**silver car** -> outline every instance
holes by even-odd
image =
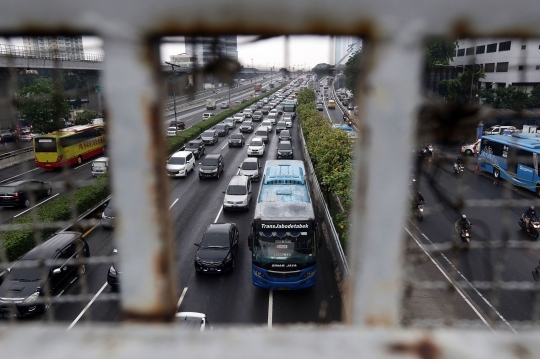
[[[113,206],[113,202],[112,197],[107,204],[107,205],[103,213],[102,212],[101,224],[103,228],[107,228],[107,229],[115,227],[114,226],[114,220],[115,216]]]
[[[232,177],[227,188],[223,193],[225,194],[223,204],[223,210],[238,209],[249,209],[249,205],[251,200],[252,195],[251,184],[250,179],[246,176],[242,175],[238,175]]]
[[[258,158],[249,157],[244,160],[244,161],[240,167],[239,165],[239,175],[243,175],[248,177],[252,181],[259,181],[260,177],[260,170],[262,167],[259,162]]]

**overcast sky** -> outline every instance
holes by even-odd
[[[333,49],[331,45],[332,41],[330,36],[290,36],[288,44],[289,50],[289,58],[285,58],[285,37],[283,36],[254,42],[255,36],[238,36],[238,50],[239,62],[247,68],[253,66],[260,69],[264,69],[272,67],[279,69],[287,64],[292,69],[293,65],[295,69],[310,69],[319,63],[331,63],[333,60]],[[164,43],[161,47],[161,55],[162,61],[170,61],[170,55],[183,53],[185,50],[182,37],[178,37],[179,43]],[[83,36],[83,45],[85,53],[103,54],[102,43],[100,38],[87,36]],[[23,45],[21,37],[14,37],[9,39],[0,38],[0,44],[10,44],[19,46]],[[168,38],[170,41],[174,38]]]

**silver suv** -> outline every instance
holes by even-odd
[[[227,188],[223,193],[225,194],[223,204],[223,210],[238,209],[243,209],[248,210],[252,195],[251,184],[249,177],[242,175],[237,175],[232,177]]]

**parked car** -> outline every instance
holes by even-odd
[[[113,203],[112,197],[108,202],[102,214],[101,219],[101,223],[102,227],[106,229],[110,229],[114,227],[114,221],[115,217]]]
[[[276,133],[279,134],[282,130],[286,130],[287,128],[285,121],[279,121],[277,124],[276,129]]]
[[[189,141],[185,146],[183,150],[192,152],[195,158],[195,159],[199,159],[205,152],[205,147],[204,143],[201,138],[202,137],[198,137],[197,139]]]
[[[218,141],[218,136],[219,138],[217,131],[213,129],[205,131],[201,134],[201,139],[202,139],[205,145],[213,145],[217,143]]]
[[[170,156],[167,161],[166,168],[168,175],[172,177],[187,177],[189,172],[194,170],[195,166],[195,159],[193,153],[190,151],[177,151]]]
[[[206,156],[200,164],[199,173],[199,179],[208,178],[215,178],[219,179],[220,176],[224,169],[224,160],[223,156],[219,153],[211,153]]]
[[[239,237],[239,232],[235,223],[215,223],[208,226],[200,242],[194,244],[198,247],[195,258],[195,268],[197,272],[212,273],[220,273],[225,271],[234,269],[235,263],[235,256],[238,249]]]
[[[277,157],[278,159],[283,158],[288,158],[293,159],[293,151],[294,147],[293,147],[291,142],[289,141],[283,140],[285,141],[279,141],[277,148]]]
[[[245,210],[249,210],[249,205],[251,201],[252,195],[251,183],[249,177],[242,175],[237,175],[232,177],[227,188],[223,193],[225,194],[223,202],[223,210],[241,209]]]
[[[51,196],[52,192],[52,186],[50,182],[46,182],[35,180],[19,180],[16,181],[0,185],[0,206],[5,207],[28,207],[32,204],[32,200],[36,201],[42,197]]]
[[[469,155],[478,154],[480,149],[480,140],[479,140],[474,143],[470,144],[466,144],[462,145],[460,152],[466,155]]]
[[[260,172],[262,167],[259,162],[258,158],[249,157],[244,160],[244,161],[239,168],[239,175],[243,175],[249,177],[251,181],[258,181],[260,178]]]
[[[254,129],[253,124],[251,120],[246,120],[241,124],[240,128],[240,132],[244,133],[249,132],[253,132]]]
[[[289,130],[283,129],[285,130],[281,130],[278,136],[278,141],[291,141],[291,135]],[[280,122],[282,122],[281,120]]]
[[[86,273],[86,263],[78,263],[79,257],[88,258],[90,254],[89,246],[79,232],[64,231],[56,234],[46,241],[35,247],[18,259],[12,267],[8,269],[9,273],[0,286],[0,315],[9,315],[13,314],[20,318],[44,312],[51,306],[51,297],[60,294],[76,278]]]
[[[108,157],[100,157],[93,161],[91,165],[91,172],[94,177],[95,177],[108,172],[109,161]]]
[[[229,143],[229,148],[234,147],[243,147],[245,144],[245,138],[243,134],[241,133],[235,133],[230,136],[228,141]]]
[[[265,148],[265,144],[263,139],[259,137],[255,137],[250,143],[248,146],[247,151],[247,155],[250,156],[263,156],[264,154]]]

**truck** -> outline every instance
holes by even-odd
[[[254,86],[254,91],[261,91],[262,86],[261,83],[256,83]]]
[[[206,109],[209,110],[215,110],[216,108],[216,100],[214,99],[207,99],[206,102]]]

